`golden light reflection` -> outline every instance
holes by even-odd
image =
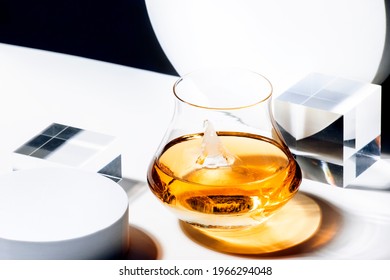
[[[299,254],[309,253],[330,241],[334,236],[340,223],[340,215],[325,202],[305,194],[299,192],[288,204],[266,222],[257,226],[230,230],[229,231],[205,229],[193,226],[181,221],[181,227],[185,234],[194,241],[210,249],[226,253],[235,254],[254,255],[272,257],[281,257],[291,256]]]

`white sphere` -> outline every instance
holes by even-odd
[[[269,78],[277,90],[283,85],[289,86],[293,82],[310,72],[318,72],[370,82],[377,76],[386,78],[389,73],[389,67],[381,68],[382,73],[378,73],[385,49],[386,27],[386,15],[385,4],[383,0],[254,0],[164,0],[145,0],[151,23],[163,50],[178,73],[182,75],[198,68],[226,65],[244,67],[261,73]]]

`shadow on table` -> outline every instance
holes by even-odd
[[[131,224],[129,226],[129,232],[130,242],[129,251],[123,257],[119,257],[120,259],[139,260],[155,260],[160,259],[160,254],[161,250],[159,247],[157,239],[143,229]],[[119,183],[123,188],[126,192],[129,198],[129,202],[135,199],[145,190],[145,183],[140,181],[127,178],[123,178]]]
[[[155,238],[148,233],[141,229],[135,226],[130,225],[129,229],[130,239],[130,248],[128,254],[122,259],[137,260],[155,260],[160,259],[159,253],[161,250],[159,249],[158,242],[156,242]]]
[[[276,214],[266,222],[258,226],[242,229],[238,229],[227,231],[209,230],[196,227],[180,221],[180,226],[185,234],[196,243],[213,250],[229,254],[240,255],[251,258],[283,258],[303,256],[317,250],[331,241],[336,234],[342,223],[342,217],[336,208],[324,200],[307,193],[299,192],[289,203]]]

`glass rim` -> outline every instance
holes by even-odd
[[[204,68],[195,70],[187,73],[183,75],[177,79],[173,86],[173,92],[175,97],[180,101],[191,106],[203,109],[218,110],[235,110],[252,107],[262,103],[268,100],[272,97],[273,93],[273,88],[272,84],[268,78],[261,74],[255,71],[249,69],[234,67],[212,67],[208,68]],[[180,93],[179,86],[185,81],[189,80],[193,76],[201,72],[211,72],[222,71],[226,72],[229,71],[237,71],[249,74],[260,79],[267,88],[266,93],[259,93],[259,98],[253,101],[246,104],[230,106],[212,106],[199,104],[196,102],[190,101],[182,96],[184,95]]]

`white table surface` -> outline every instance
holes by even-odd
[[[176,218],[157,201],[148,189],[146,183],[146,171],[150,161],[172,117],[173,109],[173,96],[170,90],[178,77],[83,58],[4,44],[0,44],[0,132],[0,174],[10,170],[10,153],[53,122],[59,123],[117,136],[122,144],[122,160],[123,176],[138,184],[129,191],[130,205],[130,224],[133,235],[133,251],[129,253],[129,258],[185,259],[223,259],[264,258],[264,255],[246,256],[226,254],[209,249],[193,241],[182,231]],[[390,259],[390,159],[383,154],[383,158],[357,179],[355,189],[333,187],[304,179],[300,189],[301,193],[317,199],[323,210],[328,212],[322,214],[329,220],[336,214],[338,222],[335,228],[326,228],[316,233],[317,240],[330,234],[333,236],[324,245],[314,249],[304,248],[291,254],[273,255],[273,258],[316,259]]]

